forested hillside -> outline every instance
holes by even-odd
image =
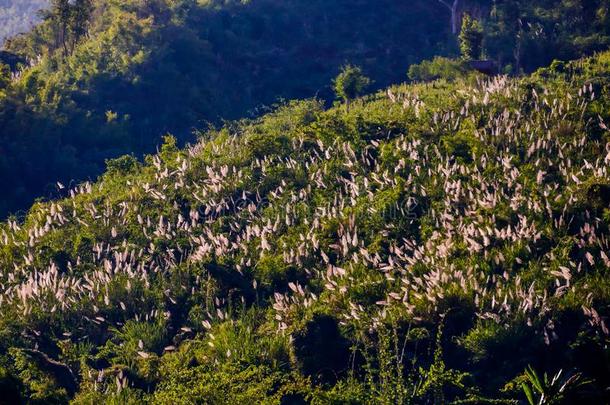
[[[35,198],[54,196],[57,180],[65,184],[95,177],[102,172],[105,159],[128,153],[138,156],[154,151],[162,135],[171,131],[181,141],[192,140],[191,129],[260,113],[279,99],[317,97],[328,102],[333,98],[329,83],[343,64],[359,64],[378,88],[405,80],[409,65],[437,55],[458,56],[457,35],[462,14],[468,13],[482,26],[483,47],[477,56],[496,61],[501,71],[516,75],[550,63],[554,58],[569,59],[607,48],[610,28],[607,0],[547,0],[525,1],[457,0],[452,14],[450,2],[431,0],[398,1],[394,0],[251,0],[146,0],[91,0],[57,1],[43,16],[43,22],[29,34],[9,40],[4,47],[31,66],[19,73],[0,68],[0,182],[3,186],[0,215],[23,212]]]
[[[64,199],[34,205],[23,222],[8,221],[0,226],[0,401],[39,403],[191,404],[197,403],[564,404],[609,402],[610,226],[610,52],[592,58],[553,65],[524,78],[484,77],[472,73],[452,81],[393,86],[381,92],[327,109],[317,99],[290,102],[259,118],[206,131],[199,142],[183,150],[168,136],[158,154],[148,156],[143,164],[128,156],[110,161],[100,181],[63,189]]]
[[[0,43],[2,43],[5,39],[15,35],[29,31],[38,20],[38,12],[48,7],[50,0],[0,0]]]

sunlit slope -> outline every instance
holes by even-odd
[[[81,399],[150,401],[160,403],[231,402],[259,396],[273,402],[283,400],[426,402],[441,394],[447,400],[485,397],[509,400],[522,398],[517,378],[528,365],[551,372],[576,369],[592,380],[589,396],[602,401],[609,374],[604,348],[608,341],[610,184],[610,93],[610,53],[593,58],[553,67],[521,80],[498,77],[394,87],[351,104],[325,111],[317,101],[292,102],[254,122],[237,123],[204,135],[201,142],[181,151],[169,137],[157,155],[149,156],[143,165],[128,157],[113,160],[100,181],[62,190],[67,198],[33,206],[23,224],[10,221],[0,227],[0,365],[22,383],[21,394],[66,399],[70,391],[43,363],[27,361],[34,348],[72,368]]]

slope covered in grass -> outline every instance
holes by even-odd
[[[292,102],[255,121],[243,121],[203,134],[200,142],[182,151],[171,137],[142,165],[130,156],[111,161],[101,180],[64,191],[65,199],[34,205],[22,223],[10,221],[0,226],[0,386],[14,395],[45,402],[106,403],[249,403],[255,398],[273,403],[446,403],[463,399],[467,403],[515,403],[526,398],[521,390],[527,365],[540,373],[581,373],[588,384],[567,383],[566,400],[607,402],[610,371],[608,357],[610,154],[610,52],[592,58],[555,66],[519,80],[501,77],[397,86],[359,101],[327,110],[316,100]]]

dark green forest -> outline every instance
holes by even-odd
[[[5,50],[22,58],[27,67],[0,87],[0,181],[7,193],[0,203],[0,215],[23,213],[35,198],[55,196],[57,180],[64,184],[95,178],[103,171],[105,160],[131,152],[137,157],[154,151],[162,136],[170,132],[182,143],[194,140],[193,129],[222,125],[223,121],[256,116],[283,99],[316,97],[330,103],[334,99],[330,83],[343,64],[358,64],[378,89],[405,80],[410,65],[438,55],[452,57],[459,56],[458,36],[452,33],[450,10],[440,1],[350,0],[327,1],[315,0],[196,1],[192,0],[54,1],[51,10],[43,14],[44,22],[29,33],[6,41]],[[517,74],[550,64],[554,59],[567,60],[605,49],[609,42],[608,0],[567,1],[504,1],[464,0],[459,2],[458,15],[469,13],[484,26],[483,58],[496,60],[504,73]]]
[[[473,1],[305,0],[53,0],[33,30],[6,40],[0,59],[0,212],[6,219],[0,222],[0,404],[478,404],[553,405],[610,404],[610,0]]]

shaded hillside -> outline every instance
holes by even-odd
[[[35,196],[47,196],[56,180],[66,182],[100,174],[106,158],[125,153],[152,152],[164,133],[172,132],[182,140],[190,139],[193,127],[254,114],[257,107],[271,104],[282,98],[320,97],[332,100],[329,83],[345,62],[361,64],[380,87],[402,79],[409,64],[445,51],[447,47],[446,15],[427,2],[365,1],[292,1],[258,0],[244,5],[240,1],[195,3],[187,1],[142,3],[138,1],[99,3],[87,30],[89,37],[66,38],[69,55],[65,55],[53,16],[26,37],[17,38],[8,44],[9,49],[32,58],[45,55],[38,66],[27,71],[4,100],[0,100],[0,146],[5,153],[0,165],[0,178],[10,192],[0,203],[0,214],[26,207]]]
[[[142,164],[127,156],[111,161],[100,181],[62,190],[66,198],[33,206],[22,224],[13,221],[0,225],[0,385],[17,396],[64,404],[77,384],[75,403],[248,403],[253,398],[271,403],[477,403],[515,404],[526,399],[520,385],[533,386],[537,374],[559,375],[556,383],[543,383],[547,398],[565,403],[608,403],[610,364],[608,360],[610,179],[610,52],[594,58],[560,64],[520,79],[467,77],[458,81],[396,86],[352,103],[349,112],[343,105],[327,110],[316,100],[292,102],[256,120],[239,122],[205,134],[204,140],[182,151],[171,137]]]

